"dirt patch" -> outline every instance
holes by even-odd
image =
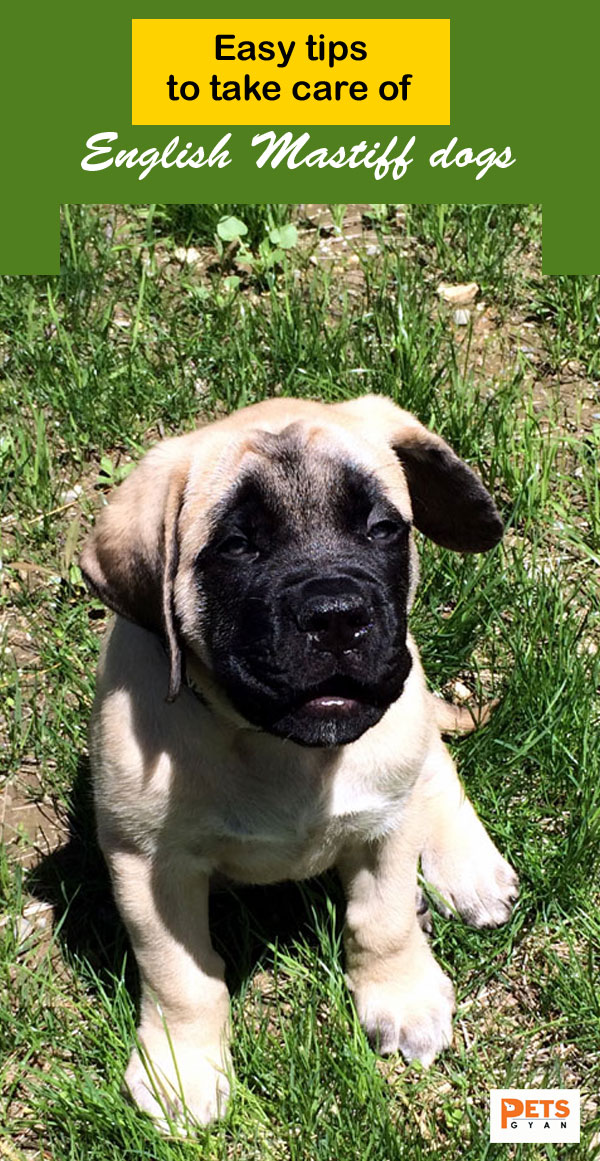
[[[65,809],[48,795],[39,800],[40,787],[36,769],[37,765],[33,759],[30,768],[26,765],[18,774],[7,780],[0,790],[0,840],[6,848],[9,858],[18,862],[21,866],[29,868],[63,844],[68,836],[68,823]]]

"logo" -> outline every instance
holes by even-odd
[[[572,1143],[580,1141],[580,1090],[571,1089],[495,1089],[490,1091],[490,1141],[494,1143],[517,1142],[545,1143]]]

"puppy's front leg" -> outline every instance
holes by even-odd
[[[193,1127],[193,1122],[206,1124],[224,1112],[229,1091],[230,1066],[227,1046],[229,999],[224,979],[224,965],[211,946],[208,924],[208,877],[182,861],[168,860],[158,868],[137,854],[115,850],[105,852],[110,867],[116,900],[130,936],[141,975],[142,990],[139,1036],[142,1051],[133,1050],[124,1080],[137,1105],[152,1115],[163,1130],[173,1121],[184,1130]]]
[[[513,869],[497,850],[461,786],[452,757],[440,739],[436,739],[430,748],[419,782],[422,801],[422,815],[424,822],[424,839],[422,853],[422,869],[425,880],[437,892],[436,906],[445,914],[459,913],[466,922],[476,927],[495,926],[505,923],[510,917],[518,892],[518,879]]]
[[[451,1043],[454,1000],[452,984],[437,964],[417,920],[415,909],[417,866],[420,842],[419,821],[414,801],[408,804],[402,823],[395,832],[376,843],[365,843],[345,852],[339,866],[347,897],[345,940],[347,976],[361,1023],[375,1047],[384,1054],[400,1050],[408,1061],[417,1059],[427,1066],[437,1053]]]

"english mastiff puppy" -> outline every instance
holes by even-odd
[[[212,948],[208,920],[209,882],[216,873],[236,882],[263,884],[305,878],[336,866],[346,893],[345,951],[347,980],[362,1024],[377,1049],[427,1064],[452,1041],[453,985],[435,961],[416,913],[417,866],[447,908],[478,928],[507,921],[517,892],[517,876],[496,849],[462,789],[439,727],[464,724],[427,692],[417,648],[406,626],[419,575],[413,528],[453,551],[482,553],[498,543],[503,529],[496,507],[478,478],[443,440],[381,395],[335,404],[278,398],[252,406],[189,434],[162,442],[146,456],[103,511],[82,555],[82,570],[93,591],[117,614],[104,643],[90,734],[99,839],[109,866],[115,895],[135,952],[142,982],[139,1036],[125,1079],[133,1099],[162,1125],[206,1123],[224,1112],[230,1088],[229,1003],[222,960]]]

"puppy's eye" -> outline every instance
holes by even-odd
[[[402,525],[392,520],[385,519],[376,521],[368,527],[367,532],[369,539],[379,541],[384,541],[396,538],[402,530]]]
[[[218,552],[222,555],[238,558],[248,555],[255,555],[255,550],[245,535],[240,532],[236,532],[229,535],[222,540],[218,546]]]

